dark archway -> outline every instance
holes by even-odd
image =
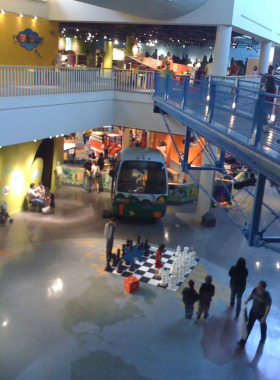
[[[38,148],[38,149],[34,158],[34,162],[36,158],[40,158],[43,159],[43,168],[41,181],[42,181],[45,187],[50,189],[51,185],[52,171],[53,163],[54,147],[54,143],[53,139],[44,139]]]

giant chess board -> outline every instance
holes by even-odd
[[[183,274],[176,284],[171,288],[168,284],[164,285],[160,285],[162,279],[155,276],[156,272],[155,265],[155,255],[157,248],[152,245],[149,249],[149,256],[147,257],[143,256],[141,257],[143,261],[141,262],[137,260],[134,264],[134,271],[130,271],[130,265],[126,265],[124,261],[122,264],[122,273],[118,273],[116,268],[112,267],[111,273],[115,274],[122,277],[126,277],[133,276],[139,279],[139,281],[155,286],[174,291],[177,291],[184,281],[192,271],[199,260],[199,258],[195,258],[193,265],[189,267],[187,273],[183,273]],[[175,251],[165,250],[162,256],[162,262],[164,266],[163,270],[167,271],[171,270],[173,264],[176,258]]]

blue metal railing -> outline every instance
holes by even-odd
[[[226,82],[214,79],[210,81],[204,78],[197,80],[170,74],[156,73],[155,83],[155,97],[168,103],[176,107],[190,115],[194,115],[204,121],[208,123],[214,128],[221,130],[247,144],[265,150],[267,154],[279,155],[280,151],[280,96],[272,94],[268,94],[259,90],[260,84],[255,86],[250,87],[243,83],[243,79],[239,81],[239,86],[235,86],[236,78],[233,85],[230,80]]]

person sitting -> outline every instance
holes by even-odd
[[[38,204],[39,208],[39,212],[41,212],[43,207],[44,207],[44,200],[39,193],[35,192],[35,183],[31,183],[28,192],[29,202],[32,204]]]
[[[53,193],[51,193],[49,198],[48,199],[48,205],[42,209],[42,213],[45,214],[49,214],[54,213],[55,205],[55,197]]]
[[[36,188],[35,189],[35,193],[39,194],[42,197],[40,198],[45,198],[45,187],[43,186],[43,182],[40,182],[38,187]]]

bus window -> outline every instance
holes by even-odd
[[[118,180],[117,192],[121,192],[134,193],[157,194],[165,194],[167,191],[166,176],[166,172],[164,164],[156,162],[138,161],[126,161],[122,163],[122,164]]]

